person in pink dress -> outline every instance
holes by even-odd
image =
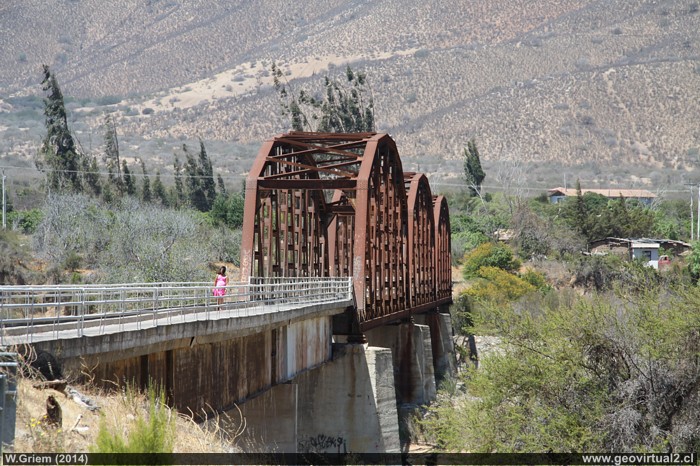
[[[226,292],[226,287],[228,283],[228,278],[226,275],[226,266],[221,266],[217,275],[215,279],[214,284],[213,295],[217,296],[217,300],[218,306],[222,306]]]

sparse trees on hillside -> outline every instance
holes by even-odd
[[[346,133],[353,132],[370,132],[375,130],[374,104],[365,73],[355,72],[348,65],[345,75],[345,80],[335,79],[324,76],[324,94],[322,98],[317,98],[303,89],[296,93],[288,82],[283,83],[284,73],[274,62],[272,68],[274,83],[280,97],[283,113],[290,116],[292,129],[296,131],[313,131]]]
[[[43,65],[43,72],[42,89],[48,94],[44,101],[45,124],[47,132],[40,149],[40,155],[42,159],[37,160],[36,164],[38,169],[46,172],[47,188],[54,192],[68,191],[73,192],[82,192],[83,188],[81,173],[83,167],[82,156],[77,147],[67,122],[67,117],[63,95],[55,77],[47,65]]]

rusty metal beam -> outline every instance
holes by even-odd
[[[443,298],[431,303],[429,303],[411,308],[392,314],[376,318],[372,320],[365,321],[360,324],[361,331],[365,332],[371,329],[392,323],[396,323],[409,318],[410,316],[424,313],[436,310],[443,305],[450,304],[453,300],[450,298]]]
[[[262,179],[257,182],[258,188],[269,189],[291,189],[314,190],[352,189],[356,188],[356,181],[353,179],[276,179],[272,180],[266,179]]]
[[[278,162],[279,164],[299,168],[303,170],[296,170],[298,171],[287,172],[277,175],[271,175],[276,177],[283,176],[294,176],[303,172],[307,173],[310,172],[319,172],[337,175],[343,177],[348,177],[356,175],[355,172],[339,170],[334,167],[341,166],[340,164],[336,164],[332,167],[326,165],[322,166],[311,165],[294,162],[288,160],[276,159],[268,156],[268,161],[274,162]],[[357,164],[354,160],[351,164]],[[341,164],[343,165],[350,165],[348,164]]]

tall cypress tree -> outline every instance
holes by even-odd
[[[122,160],[122,174],[124,182],[125,191],[127,195],[132,196],[136,195],[136,186],[133,178],[131,174],[126,160]]]
[[[81,156],[76,147],[74,139],[68,126],[64,100],[59,84],[47,65],[43,65],[43,72],[42,89],[49,94],[44,100],[45,124],[47,131],[40,150],[43,160],[37,160],[37,167],[41,170],[46,169],[47,187],[55,191],[65,191],[82,192],[83,188],[81,182],[80,171],[82,167]]]
[[[200,139],[200,151],[197,157],[190,153],[185,145],[183,145],[183,151],[186,157],[184,168],[186,179],[187,196],[192,207],[203,212],[211,210],[216,194],[216,186],[214,178],[212,165],[209,159],[203,142]]]
[[[150,184],[150,180],[147,172],[145,163],[142,158],[140,161],[141,163],[142,172],[143,176],[142,189],[141,197],[144,202],[152,202],[152,196]]]
[[[199,170],[201,178],[200,179],[201,188],[204,194],[206,202],[206,211],[210,211],[216,196],[216,185],[213,173],[213,169],[211,161],[208,156],[203,142],[200,138]]]
[[[102,186],[101,186],[99,170],[97,163],[97,158],[94,156],[90,157],[84,156],[82,160],[84,180],[93,195],[100,196],[102,191]]]
[[[111,174],[109,181],[114,185],[119,196],[123,195],[125,189],[124,182],[121,171],[121,167],[119,147],[116,125],[112,116],[108,114],[105,118],[105,133],[104,137],[105,143],[104,156],[108,169]]]
[[[481,167],[479,151],[473,138],[467,142],[468,143],[463,153],[464,163],[464,172],[467,185],[472,196],[480,195],[482,183],[485,177],[485,173]]]
[[[169,206],[167,194],[164,186],[160,178],[160,171],[158,170],[152,187],[153,197],[161,202],[165,206]]]
[[[182,166],[177,155],[175,155],[174,166],[174,186],[171,192],[171,200],[170,205],[175,207],[179,207],[183,205],[185,201],[185,195],[182,178]],[[182,148],[185,148],[184,144]]]

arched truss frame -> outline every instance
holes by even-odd
[[[440,302],[451,298],[452,292],[451,263],[450,257],[451,253],[451,233],[448,203],[444,196],[435,196],[433,200],[435,224],[435,232],[436,244],[434,249],[436,260],[436,284],[435,288],[437,293],[436,300]]]
[[[347,134],[291,132],[269,140],[261,147],[247,180],[241,258],[241,276],[353,276],[356,304],[353,331],[358,332],[440,304],[429,300],[431,283],[435,283],[436,258],[428,259],[424,249],[413,260],[414,248],[426,247],[430,241],[429,225],[435,224],[425,205],[432,198],[426,177],[409,174],[409,178],[416,179],[415,196],[411,198],[412,181],[405,179],[398,151],[392,138],[382,133],[351,133]],[[425,277],[427,284],[417,284],[414,277]],[[408,241],[415,231],[419,238]],[[412,219],[417,208],[418,220]]]
[[[405,180],[408,193],[408,210],[409,214],[408,235],[409,300],[411,309],[435,302],[436,298],[436,264],[435,243],[436,233],[434,215],[433,198],[427,177],[423,174],[415,173],[405,173]]]

